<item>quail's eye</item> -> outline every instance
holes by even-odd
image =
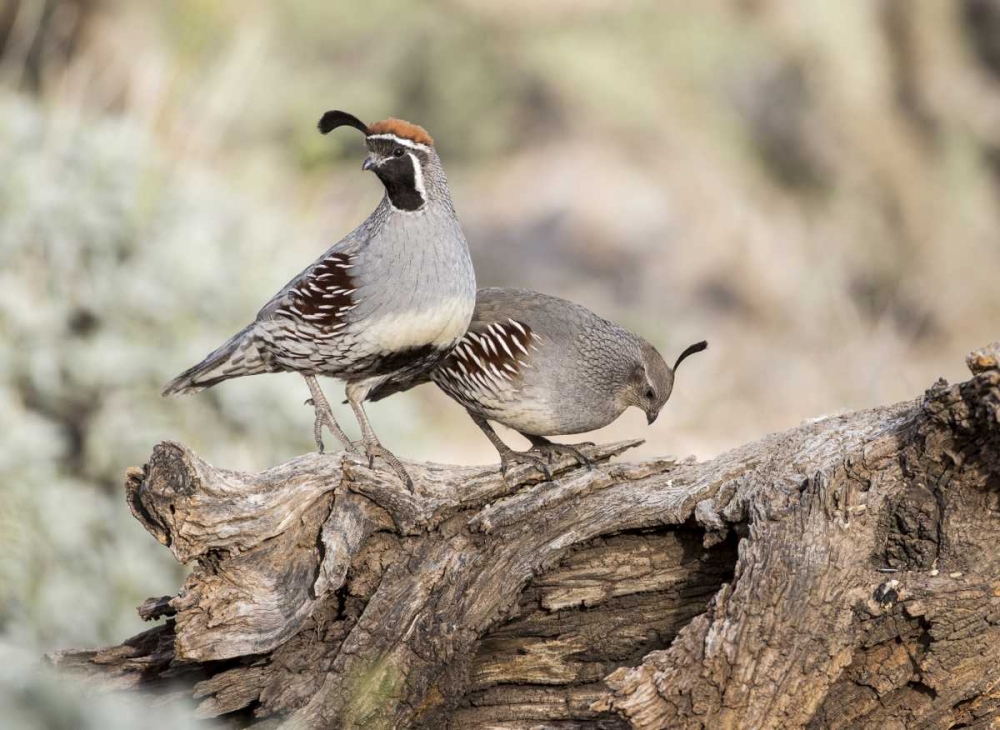
[[[398,158],[403,156],[404,152],[403,148],[401,147],[397,147],[392,152],[393,156]]]
[[[652,400],[655,398],[655,393],[653,389],[647,389],[646,394],[645,394],[647,399]]]

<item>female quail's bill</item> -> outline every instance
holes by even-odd
[[[467,244],[452,204],[446,177],[430,136],[421,127],[393,118],[369,126],[344,111],[329,111],[318,122],[322,134],[346,124],[364,132],[369,153],[361,168],[375,172],[386,189],[379,206],[362,224],[328,250],[288,284],[260,310],[255,320],[197,365],[178,376],[163,390],[164,395],[197,391],[235,377],[282,371],[296,371],[305,377],[315,411],[314,437],[322,452],[322,427],[325,423],[348,451],[356,450],[337,423],[317,380],[318,375],[335,376],[347,382],[346,394],[361,427],[363,443],[371,465],[376,456],[383,458],[410,487],[412,483],[398,459],[380,444],[367,419],[362,403],[374,388],[416,378],[440,362],[467,331],[475,303],[475,279]]]
[[[651,425],[672,392],[675,368],[688,356],[708,348],[705,341],[687,347],[671,369],[649,341],[567,300],[523,289],[489,288],[480,290],[470,329],[449,356],[423,379],[431,379],[466,410],[498,450],[503,472],[514,462],[532,462],[548,476],[547,464],[536,455],[572,454],[582,465],[590,463],[576,447],[551,442],[545,437],[589,432],[611,423],[630,405],[642,409]],[[500,439],[487,421],[498,422],[524,435],[532,444],[531,452],[515,452]],[[388,384],[372,396],[378,400],[408,384]]]

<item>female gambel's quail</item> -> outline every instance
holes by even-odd
[[[451,200],[446,177],[430,136],[422,127],[392,118],[368,126],[346,112],[328,111],[318,123],[323,135],[344,124],[364,132],[369,153],[361,169],[374,171],[385,187],[385,195],[375,211],[359,226],[288,283],[257,315],[256,320],[199,363],[168,384],[162,394],[195,392],[231,378],[280,371],[300,372],[307,382],[315,412],[314,435],[319,450],[323,452],[322,429],[324,422],[349,452],[356,449],[336,421],[317,380],[318,375],[335,376],[347,382],[346,394],[359,423],[369,464],[380,455],[412,489],[412,483],[398,459],[380,444],[361,405],[375,387],[414,379],[440,362],[466,332],[474,309],[476,292],[474,273],[468,248]]]
[[[671,369],[648,341],[572,302],[523,289],[489,288],[478,291],[477,303],[469,331],[451,354],[422,380],[430,379],[468,410],[471,417],[499,451],[504,474],[512,462],[529,462],[550,476],[544,461],[531,453],[514,451],[501,440],[486,420],[496,421],[524,435],[533,445],[531,451],[544,456],[568,452],[584,465],[591,464],[576,447],[550,442],[546,436],[574,434],[598,429],[614,421],[629,405],[643,409],[651,425],[672,392],[675,369],[688,355],[707,349],[707,341],[688,346]],[[400,388],[395,384],[388,384],[372,395],[377,400]]]

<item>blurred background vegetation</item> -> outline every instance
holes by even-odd
[[[938,377],[962,379],[964,353],[997,337],[1000,306],[1000,0],[671,0],[427,1],[79,0],[0,0],[0,651],[14,668],[52,647],[116,642],[142,628],[133,608],[145,598],[177,590],[181,569],[129,516],[121,495],[124,468],[142,463],[157,440],[182,439],[218,466],[259,470],[311,449],[311,416],[302,379],[286,374],[235,381],[185,400],[161,400],[160,386],[246,323],[277,289],[369,213],[382,193],[376,178],[361,173],[362,138],[346,131],[322,138],[314,124],[327,108],[342,108],[370,122],[392,114],[425,125],[437,139],[482,285],[521,285],[571,298],[646,335],[671,360],[686,344],[707,337],[712,348],[683,366],[674,396],[653,429],[636,410],[595,437],[646,437],[642,455],[694,453],[702,458],[811,417],[915,397]],[[388,446],[408,458],[467,463],[495,462],[495,452],[457,406],[428,386],[372,407],[374,423]],[[16,669],[0,691],[0,706],[36,705],[52,682]]]

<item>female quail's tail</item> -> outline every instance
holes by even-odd
[[[165,386],[162,392],[163,396],[194,393],[213,386],[225,380],[250,375],[274,372],[274,368],[270,366],[259,350],[256,339],[251,331],[255,324],[251,324],[232,337],[198,364],[186,370]]]

